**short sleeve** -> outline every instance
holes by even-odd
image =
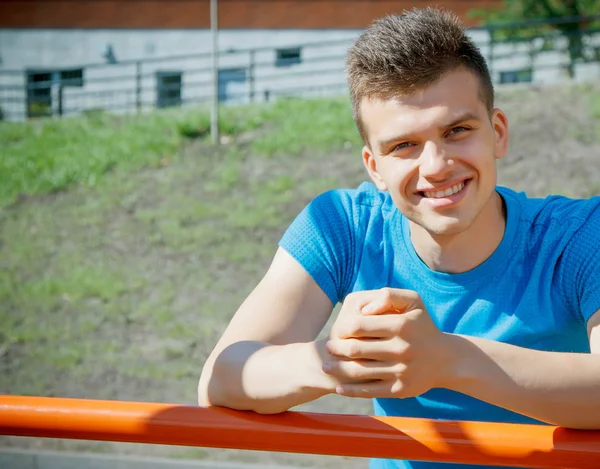
[[[600,309],[600,202],[596,201],[595,207],[587,213],[585,218],[580,221],[581,225],[569,242],[563,253],[559,270],[566,298],[567,304],[581,315],[585,323],[594,313]]]
[[[322,194],[309,203],[288,228],[279,242],[279,246],[285,250],[300,263],[303,267],[327,295],[334,305],[343,300],[346,295],[354,275],[356,230],[355,228],[352,198],[348,191],[336,190]]]

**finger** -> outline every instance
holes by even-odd
[[[372,315],[364,316],[360,315],[352,317],[338,323],[332,333],[332,337],[341,339],[360,338],[382,339],[392,337],[398,335],[401,331],[403,325],[406,321],[401,315],[387,314],[382,314],[378,315]]]
[[[336,387],[336,393],[342,396],[357,398],[378,398],[401,397],[405,387],[400,380],[386,380],[367,383],[349,383],[341,384]]]
[[[383,288],[377,292],[374,299],[370,301],[361,308],[361,313],[364,315],[382,314],[391,313],[403,313],[409,310],[420,301],[420,296],[415,291],[402,289]]]
[[[323,371],[328,375],[333,376],[342,381],[357,381],[378,380],[394,378],[403,371],[404,366],[401,364],[398,365],[389,363],[369,360],[356,360],[352,361],[336,360],[328,360],[323,365]]]
[[[361,359],[383,361],[382,362],[397,360],[403,356],[408,347],[406,343],[395,337],[391,339],[373,340],[347,339],[334,339],[327,341],[326,348],[330,354],[341,358],[353,360],[359,360]]]

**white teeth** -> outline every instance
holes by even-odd
[[[443,191],[426,191],[422,193],[428,198],[437,198],[448,197],[457,193],[463,189],[465,184],[462,182],[455,185]]]

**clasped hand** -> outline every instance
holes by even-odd
[[[393,397],[402,398],[417,396],[435,387],[444,387],[445,380],[451,376],[453,364],[452,342],[449,334],[442,333],[433,322],[420,297],[415,291],[385,288],[380,290],[356,292],[347,296],[326,344],[328,355],[323,364],[323,371],[337,380],[336,394],[352,397],[371,398]]]

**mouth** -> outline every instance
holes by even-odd
[[[461,193],[466,188],[470,181],[470,179],[466,179],[442,190],[420,191],[418,193],[421,197],[429,199],[446,199]]]

